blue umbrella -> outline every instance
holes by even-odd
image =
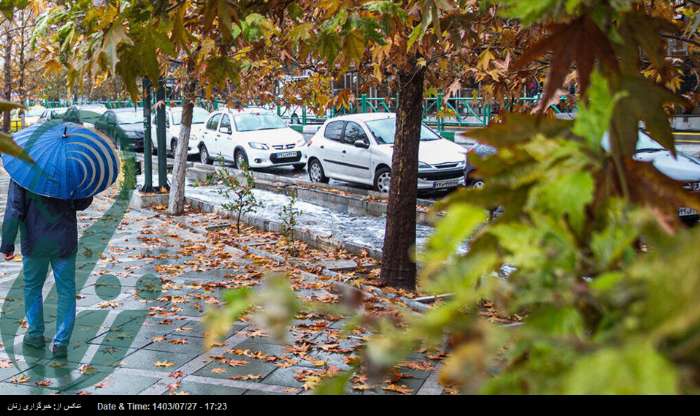
[[[22,187],[38,195],[67,200],[91,197],[103,191],[115,182],[119,173],[119,159],[110,139],[95,131],[75,123],[53,120],[24,129],[14,134],[13,138],[18,145],[23,148],[35,163],[31,163],[6,154],[2,155],[4,167],[13,180]]]

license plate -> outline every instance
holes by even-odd
[[[700,182],[690,182],[692,183],[687,183],[685,187],[689,190],[695,192],[700,191]]]
[[[682,207],[678,209],[678,215],[681,216],[688,216],[697,215],[698,213],[695,209],[683,207]]]
[[[288,158],[295,157],[297,156],[297,152],[293,151],[289,152],[286,152],[276,153],[276,156],[279,158]]]
[[[434,188],[438,189],[443,188],[455,187],[461,185],[459,184],[463,183],[461,179],[454,179],[456,180],[439,181],[434,183]]]

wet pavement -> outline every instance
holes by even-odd
[[[221,302],[221,294],[228,288],[256,285],[260,278],[257,272],[262,261],[224,243],[212,243],[204,228],[219,221],[214,214],[191,214],[172,219],[156,211],[128,209],[131,192],[119,193],[113,188],[96,198],[90,209],[79,213],[80,233],[76,275],[78,314],[67,360],[52,359],[46,349],[37,350],[22,346],[22,337],[26,329],[23,307],[21,261],[0,263],[0,288],[2,345],[0,349],[0,394],[304,394],[305,375],[334,368],[344,368],[348,352],[328,352],[328,347],[339,339],[340,323],[312,316],[291,330],[297,350],[274,340],[247,321],[239,321],[232,326],[222,343],[205,351],[202,318],[206,309]],[[409,391],[416,394],[440,391],[435,371],[422,371],[403,381]],[[328,282],[314,280],[314,274],[305,273],[303,282],[296,271],[293,284],[303,287],[306,297],[329,297]],[[50,341],[55,321],[55,294],[53,278],[49,276],[44,288],[46,336]],[[299,205],[308,218],[328,216],[326,224],[348,220],[310,206]],[[8,178],[0,167],[0,216],[4,211]],[[257,194],[270,208],[285,204],[280,195]],[[379,394],[388,393],[380,388],[359,393]],[[314,345],[301,354],[299,345]],[[323,261],[324,254],[320,252],[313,257]],[[288,268],[286,264],[278,265],[278,270]]]

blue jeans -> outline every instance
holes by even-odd
[[[43,337],[44,329],[42,289],[48,272],[49,264],[51,266],[56,284],[58,298],[57,305],[57,312],[56,333],[53,340],[55,345],[68,345],[74,327],[76,314],[76,294],[75,283],[76,255],[52,258],[23,256],[24,292],[25,313],[28,323],[28,329],[27,334],[32,336]]]

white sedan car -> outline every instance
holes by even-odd
[[[296,170],[302,170],[306,164],[305,140],[302,134],[288,127],[282,119],[271,111],[259,109],[245,109],[241,110],[225,109],[211,114],[202,130],[197,131],[197,136],[201,141],[198,149],[202,163],[211,163],[212,159],[222,158],[234,162],[238,169],[245,164],[252,168],[264,168],[282,166],[291,166]]]
[[[307,149],[309,178],[314,182],[328,182],[329,178],[350,182],[372,185],[379,192],[389,192],[394,137],[396,128],[396,118],[394,113],[362,113],[337,117],[327,121],[323,125],[310,140]],[[423,124],[421,131],[419,153],[418,190],[432,190],[454,188],[465,184],[466,149],[440,136]]]
[[[166,110],[166,149],[174,155],[180,133],[183,107],[168,107]],[[203,127],[210,113],[202,107],[194,107],[193,110],[192,124],[188,149],[188,155],[194,155],[199,153],[199,143],[194,132],[199,128]],[[152,122],[151,131],[153,141],[156,142],[156,123],[155,125],[156,114],[155,109],[152,113]]]

